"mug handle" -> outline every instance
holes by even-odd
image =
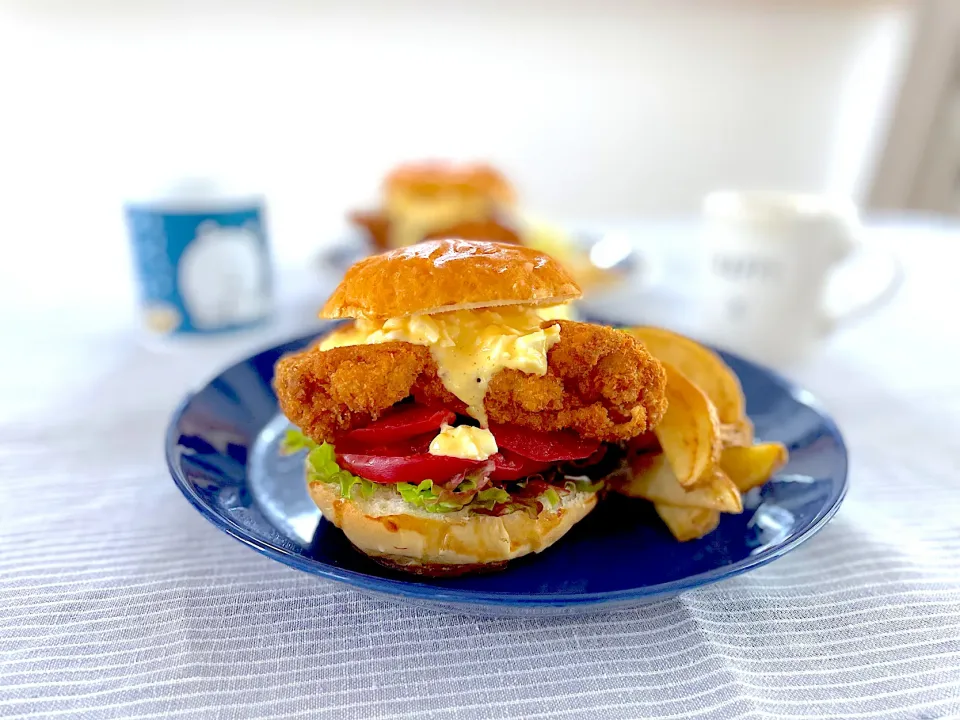
[[[905,273],[902,263],[896,254],[889,249],[879,248],[868,249],[861,239],[857,238],[853,248],[853,252],[846,271],[852,270],[855,265],[862,264],[862,259],[858,262],[857,257],[863,258],[867,255],[883,255],[888,269],[885,283],[869,297],[851,304],[839,310],[833,309],[826,310],[823,322],[823,335],[829,334],[840,327],[855,323],[872,314],[891,301],[899,291],[905,279]]]

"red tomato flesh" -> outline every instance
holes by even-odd
[[[455,419],[455,413],[445,409],[414,404],[397,407],[389,411],[375,421],[364,427],[352,430],[344,434],[339,440],[345,440],[351,443],[363,443],[371,445],[385,445],[439,429],[445,423],[452,423]]]
[[[601,446],[600,441],[582,438],[569,431],[549,432],[540,432],[513,425],[491,425],[490,429],[496,440],[498,447],[506,449],[531,460],[549,463],[581,459],[591,456]]]
[[[490,476],[491,481],[498,482],[504,482],[518,480],[531,475],[539,473],[549,468],[552,463],[535,461],[506,450],[502,450],[489,458],[494,461],[494,469]]]
[[[428,453],[430,443],[436,436],[436,432],[430,432],[425,434],[386,443],[369,444],[344,438],[337,441],[335,446],[338,454],[378,455],[383,456],[398,456],[402,457]]]
[[[437,456],[429,454],[420,454],[401,456],[390,456],[347,453],[343,454],[337,453],[337,460],[339,464],[359,476],[375,482],[386,483],[396,483],[403,482],[418,483],[425,479],[431,479],[439,483],[460,474],[482,466],[484,462],[444,456]]]

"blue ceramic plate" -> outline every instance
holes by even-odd
[[[846,491],[847,455],[840,432],[809,395],[761,367],[734,356],[723,356],[741,379],[758,439],[783,441],[790,450],[790,463],[766,486],[747,495],[742,515],[724,515],[717,530],[701,540],[680,544],[669,533],[646,502],[611,496],[558,543],[541,554],[515,560],[504,572],[454,579],[420,579],[386,570],[355,551],[338,529],[322,519],[306,492],[301,456],[280,456],[277,445],[288,424],[279,413],[271,384],[275,360],[308,344],[312,335],[262,352],[227,369],[202,389],[186,398],[174,415],[166,436],[166,455],[173,479],[190,502],[215,526],[267,556],[291,566],[381,596],[467,612],[490,614],[563,614],[628,607],[738,575],[783,555],[820,530],[836,511]]]

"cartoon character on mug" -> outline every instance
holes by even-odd
[[[212,330],[249,323],[261,318],[268,312],[269,298],[269,273],[264,249],[254,226],[224,227],[212,221],[204,221],[198,228],[196,238],[188,245],[180,259],[178,270],[179,291],[192,324],[197,330]]]

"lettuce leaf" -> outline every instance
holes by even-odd
[[[293,454],[302,450],[311,450],[317,447],[317,443],[303,434],[301,431],[295,428],[289,428],[280,444],[281,453],[286,454]]]
[[[465,481],[459,485],[457,492],[445,492],[436,488],[432,480],[426,479],[415,485],[408,483],[397,483],[395,487],[404,501],[409,503],[428,512],[452,512],[462,509],[475,497],[470,486],[475,487],[474,481]],[[458,492],[467,482],[471,484],[466,486],[471,489],[466,492]]]
[[[544,493],[542,493],[538,499],[543,504],[544,508],[552,510],[556,508],[560,505],[560,497],[557,491],[552,487],[547,489]]]
[[[397,483],[395,487],[404,501],[421,507],[427,498],[431,498],[436,496],[433,489],[433,480],[424,480],[416,485],[404,482]]]
[[[477,483],[473,478],[467,477],[456,488],[455,492],[460,493],[465,493],[475,491],[477,486]]]
[[[511,496],[507,491],[500,487],[492,487],[478,492],[475,498],[473,504],[484,509],[490,510],[497,504],[507,503],[511,501]]]
[[[285,445],[286,448],[292,445],[300,449],[310,448],[306,461],[307,477],[310,482],[322,482],[337,485],[342,498],[352,497],[355,486],[362,498],[367,499],[373,496],[375,489],[374,483],[344,470],[336,463],[334,447],[330,443],[317,444],[307,438],[302,442],[303,435],[296,431],[289,431],[288,438],[294,435],[293,442]]]
[[[581,478],[577,479],[567,479],[563,487],[569,492],[586,492],[593,493],[602,489],[605,484],[603,480],[593,482],[586,478]]]

